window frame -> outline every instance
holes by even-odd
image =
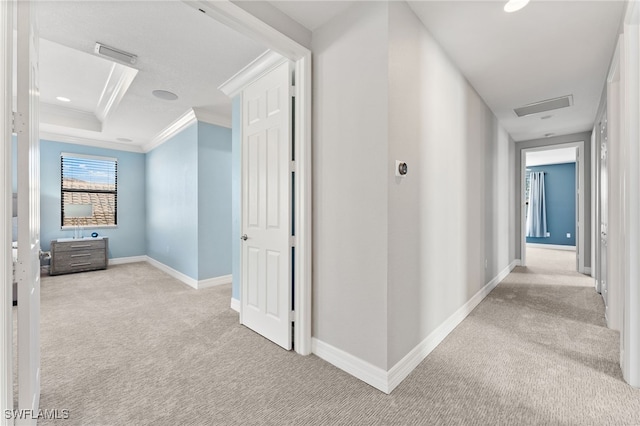
[[[92,155],[68,152],[61,152],[60,157],[60,230],[66,230],[75,229],[76,225],[64,225],[64,196],[65,192],[95,194],[113,194],[115,200],[114,213],[114,224],[91,224],[81,226],[86,229],[105,228],[118,228],[118,158],[114,157]],[[92,190],[72,189],[74,190],[65,189],[63,185],[64,177],[64,161],[65,157],[70,158],[96,160],[105,161],[114,163],[115,171],[114,181],[115,187],[114,191],[108,190]]]

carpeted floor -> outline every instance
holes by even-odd
[[[385,395],[314,356],[303,357],[283,350],[238,324],[238,315],[229,308],[231,290],[229,285],[195,291],[145,263],[114,266],[104,271],[44,278],[42,284],[42,409],[69,409],[70,419],[38,422],[42,425],[215,425],[287,424],[396,425],[640,425],[640,391],[624,384],[618,364],[619,336],[604,325],[602,298],[593,291],[592,280],[569,270],[546,268],[545,256],[571,253],[528,252],[528,268],[517,268],[390,395]]]

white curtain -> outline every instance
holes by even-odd
[[[528,208],[526,234],[527,237],[546,237],[547,230],[545,192],[544,177],[544,172],[531,172],[530,179],[529,203]]]

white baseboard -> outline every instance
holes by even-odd
[[[386,371],[331,345],[312,337],[312,353],[324,360],[379,390],[387,394],[391,392],[388,385],[388,375]]]
[[[514,259],[511,264],[510,266],[514,266],[513,267],[512,269],[516,267],[517,266],[521,266],[522,264],[522,260],[520,259]]]
[[[590,267],[584,267],[584,274],[591,276],[592,276],[592,268]]]
[[[152,258],[148,256],[145,256],[145,260],[150,264],[166,273],[176,279],[195,289],[200,289],[225,284],[231,283],[231,275],[228,275],[201,280],[197,280],[182,273]]]
[[[456,326],[460,324],[469,314],[514,268],[520,264],[520,259],[516,259],[496,276],[413,349],[407,355],[391,368],[388,372],[348,353],[332,346],[315,338],[312,338],[312,351],[315,355],[383,392],[390,393],[446,338]]]
[[[226,275],[207,279],[198,281],[198,289],[200,289],[212,287],[227,284],[232,284],[232,275],[230,274]]]
[[[515,267],[518,262],[514,261],[505,268],[453,314],[432,332],[420,343],[395,365],[389,370],[388,377],[388,387],[390,392],[394,389],[448,336],[480,303]]]
[[[231,303],[230,305],[231,309],[239,313],[240,311],[240,301],[237,299],[233,298],[231,299]]]
[[[143,262],[147,261],[147,256],[145,255],[141,255],[143,256],[122,257],[109,259],[109,265],[115,265],[133,263]]]
[[[528,247],[539,248],[549,249],[560,250],[572,251],[576,251],[576,246],[562,245],[547,244],[535,243],[526,243],[527,248]]]

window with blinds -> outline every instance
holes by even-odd
[[[117,225],[117,159],[113,158],[81,155],[77,154],[62,153],[61,158],[61,226],[110,226]]]

